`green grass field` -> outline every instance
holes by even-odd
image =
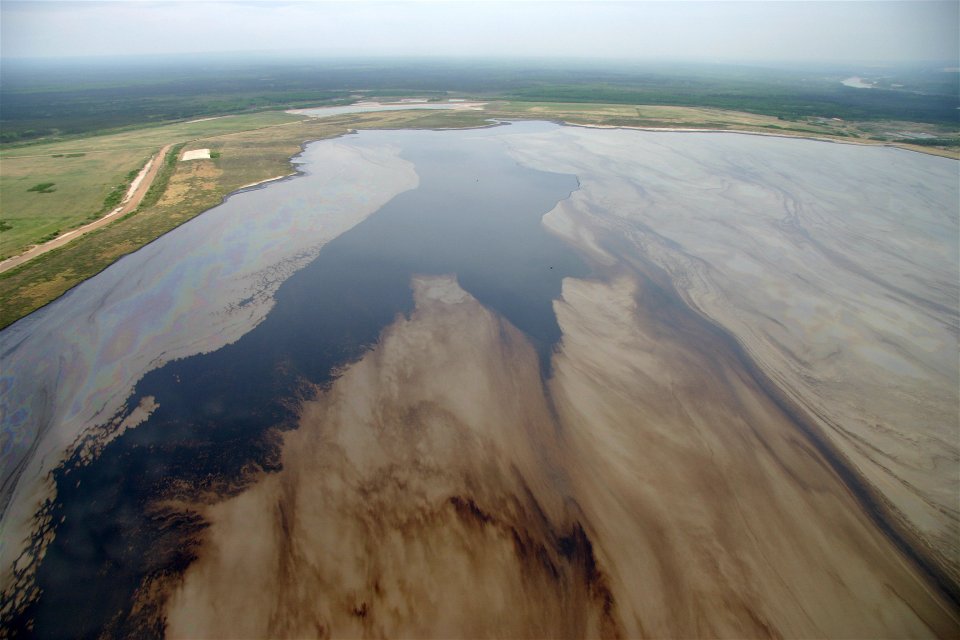
[[[155,150],[142,149],[113,153],[95,153],[75,158],[53,157],[49,154],[32,158],[0,159],[0,190],[3,194],[0,217],[4,221],[6,230],[0,235],[0,259],[20,253],[28,246],[39,242],[58,231],[62,232],[82,224],[99,214],[110,191],[124,182],[129,171],[141,168]],[[40,180],[54,183],[52,192],[46,193],[28,190]]]
[[[120,186],[124,192],[129,180],[164,144],[190,141],[237,131],[247,131],[301,121],[303,117],[277,112],[225,117],[189,123],[181,123],[51,144],[36,144],[28,147],[4,149],[0,154],[0,216],[4,230],[0,236],[0,260],[18,254],[28,247],[61,232],[77,227],[103,214],[108,196]],[[30,191],[37,183],[54,183],[51,192]]]

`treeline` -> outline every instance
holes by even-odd
[[[957,125],[960,102],[955,91],[956,75],[927,70],[897,75],[905,90],[857,89],[842,86],[838,80],[846,70],[770,69],[742,66],[538,61],[470,60],[366,60],[328,61],[287,59],[257,60],[217,56],[202,60],[155,59],[80,61],[6,61],[0,93],[0,140],[9,143],[56,135],[67,135],[283,106],[338,104],[355,99],[358,95],[501,98],[517,100],[701,106],[746,111],[790,119],[811,116],[864,120],[886,119]]]
[[[503,97],[515,100],[690,106],[741,111],[790,119],[805,117],[838,118],[857,121],[885,119],[951,125],[959,124],[957,97],[935,96],[893,91],[852,89],[848,87],[794,90],[772,86],[749,88],[732,87],[721,83],[687,83],[682,87],[672,86],[668,80],[659,85],[640,87],[629,87],[598,84],[583,84],[567,86],[542,85],[506,92]]]
[[[172,93],[148,95],[139,87],[126,88],[16,93],[12,91],[0,91],[0,142],[8,143],[58,135],[72,135],[224,114],[244,112],[290,105],[338,104],[346,101],[346,94],[327,91],[277,91],[263,94],[227,93],[191,95],[176,88],[167,88]]]

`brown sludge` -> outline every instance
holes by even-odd
[[[958,622],[868,517],[824,459],[754,379],[721,336],[641,270],[620,269],[600,281],[566,279],[556,310],[563,336],[550,380],[542,382],[536,352],[517,329],[469,296],[448,276],[415,279],[416,311],[386,329],[379,344],[304,408],[299,429],[285,435],[282,472],[264,476],[249,490],[216,505],[196,507],[209,522],[195,561],[166,601],[167,634],[173,637],[754,637],[758,636],[853,637],[956,635]]]

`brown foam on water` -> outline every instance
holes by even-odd
[[[722,339],[640,276],[622,273],[607,282],[567,280],[556,310],[564,336],[551,379],[543,385],[535,352],[521,333],[460,289],[451,277],[416,278],[416,311],[386,329],[379,344],[315,399],[304,404],[300,428],[285,435],[282,472],[265,476],[248,490],[213,506],[198,507],[209,522],[193,562],[166,601],[167,634],[173,637],[362,637],[921,636],[957,633],[956,621],[877,529],[815,449],[743,368]]]

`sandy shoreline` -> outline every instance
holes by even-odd
[[[258,181],[243,185],[237,188],[237,191],[253,187],[272,182],[297,175],[296,173],[290,173],[273,177]]]
[[[935,149],[931,149],[886,141],[858,140],[824,136],[818,136],[800,133],[795,134],[737,129],[730,129],[683,127],[646,127],[623,125],[609,125],[566,122],[568,121],[557,121],[566,126],[596,129],[631,130],[653,132],[702,133],[724,133],[792,139],[797,139],[860,146],[869,146],[893,148],[960,161],[960,157]]]

